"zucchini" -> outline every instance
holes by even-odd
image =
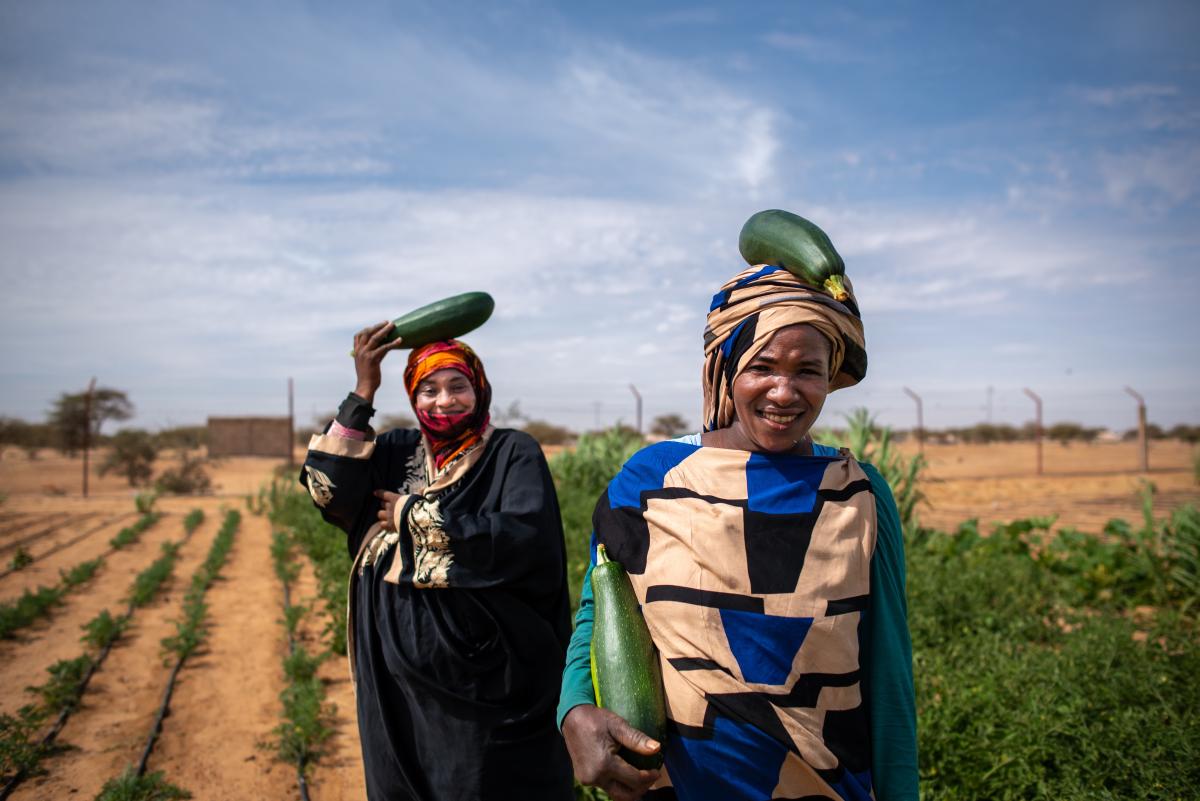
[[[844,262],[825,233],[811,221],[787,211],[776,209],[761,211],[751,216],[744,225],[739,235],[739,251],[749,265],[765,264],[783,267],[802,281],[818,289],[823,289],[840,302],[848,301],[849,295],[843,284],[845,269]]]
[[[393,322],[394,327],[384,340],[391,343],[398,337],[403,338],[403,347],[416,348],[434,342],[459,337],[479,327],[489,319],[494,309],[494,300],[487,292],[475,291],[460,294],[432,302],[396,318]]]
[[[494,300],[487,292],[469,292],[436,301],[404,314],[393,321],[394,327],[387,337],[387,341],[393,341],[398,337],[402,338],[405,347],[414,348],[438,341],[461,336],[479,327],[489,319],[494,309]]]
[[[622,566],[608,558],[604,545],[599,545],[591,579],[595,609],[590,655],[592,680],[598,706],[614,712],[635,728],[665,745],[666,729],[665,701],[659,657],[639,607],[630,579]],[[635,753],[623,748],[618,754],[633,766],[643,769],[655,769],[663,764],[662,749],[650,756]]]

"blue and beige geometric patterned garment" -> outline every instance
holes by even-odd
[[[774,455],[666,442],[641,450],[625,466],[598,502],[593,520],[595,538],[627,569],[661,659],[669,722],[664,777],[646,798],[697,801],[872,798],[870,737],[860,678],[860,630],[870,594],[870,566],[876,538],[876,504],[867,476],[851,457]]]

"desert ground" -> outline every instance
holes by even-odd
[[[270,567],[270,522],[248,510],[245,498],[277,474],[295,475],[279,459],[227,458],[209,465],[215,491],[204,496],[164,497],[157,503],[164,516],[132,545],[110,554],[108,539],[135,519],[134,490],[117,476],[89,476],[89,498],[81,496],[81,461],[44,450],[33,460],[21,449],[7,448],[0,453],[0,569],[7,569],[16,547],[23,547],[35,561],[0,577],[0,603],[11,603],[26,590],[58,582],[59,571],[108,553],[100,570],[45,618],[0,643],[0,713],[11,714],[32,699],[24,688],[44,682],[49,665],[81,654],[80,627],[105,607],[118,612],[134,576],[157,557],[161,543],[181,539],[183,518],[191,509],[203,509],[206,520],[182,546],[172,579],[156,601],[134,614],[132,623],[95,676],[58,739],[71,747],[43,761],[44,773],[20,784],[12,799],[94,799],[104,782],[137,760],[152,724],[169,673],[159,642],[172,631],[190,576],[206,555],[226,508],[238,508],[244,517],[221,578],[208,591],[210,638],[184,666],[149,767],[200,799],[298,798],[295,767],[276,761],[264,745],[279,722],[286,638],[282,622],[282,585]],[[1033,445],[927,445],[920,522],[947,529],[972,516],[985,524],[1029,516],[1055,515],[1057,524],[1096,532],[1112,517],[1141,520],[1139,488],[1145,480],[1156,485],[1155,515],[1161,517],[1182,504],[1200,502],[1193,465],[1194,447],[1175,441],[1151,443],[1149,473],[1141,472],[1135,443],[1045,445],[1043,475],[1036,475]],[[320,667],[330,700],[337,705],[337,724],[326,754],[310,773],[310,794],[315,801],[364,798],[352,692],[344,660],[336,657]],[[292,602],[304,603],[317,597],[312,567],[305,564]],[[319,648],[321,622],[313,614],[302,635],[311,649]]]

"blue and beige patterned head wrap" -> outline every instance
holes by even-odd
[[[804,283],[780,266],[757,265],[748,268],[727,282],[713,298],[704,334],[705,361],[703,375],[704,431],[726,428],[732,423],[734,414],[731,390],[733,380],[779,329],[796,324],[808,324],[818,329],[831,343],[830,391],[854,385],[865,376],[867,364],[863,326],[851,284],[848,278],[843,282],[851,297],[839,303],[827,293]]]

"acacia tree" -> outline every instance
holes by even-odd
[[[94,378],[84,393],[73,394],[65,393],[58,398],[49,416],[49,424],[57,433],[61,450],[70,456],[77,450],[83,451],[82,480],[82,493],[85,498],[88,494],[88,452],[91,442],[99,435],[101,426],[108,420],[127,420],[133,415],[134,408],[124,392],[108,388],[96,388]]]
[[[70,457],[87,446],[99,435],[102,425],[109,420],[120,421],[129,419],[134,414],[134,407],[125,392],[109,388],[95,388],[91,392],[63,393],[56,401],[48,416],[48,424],[55,430],[60,450]]]

